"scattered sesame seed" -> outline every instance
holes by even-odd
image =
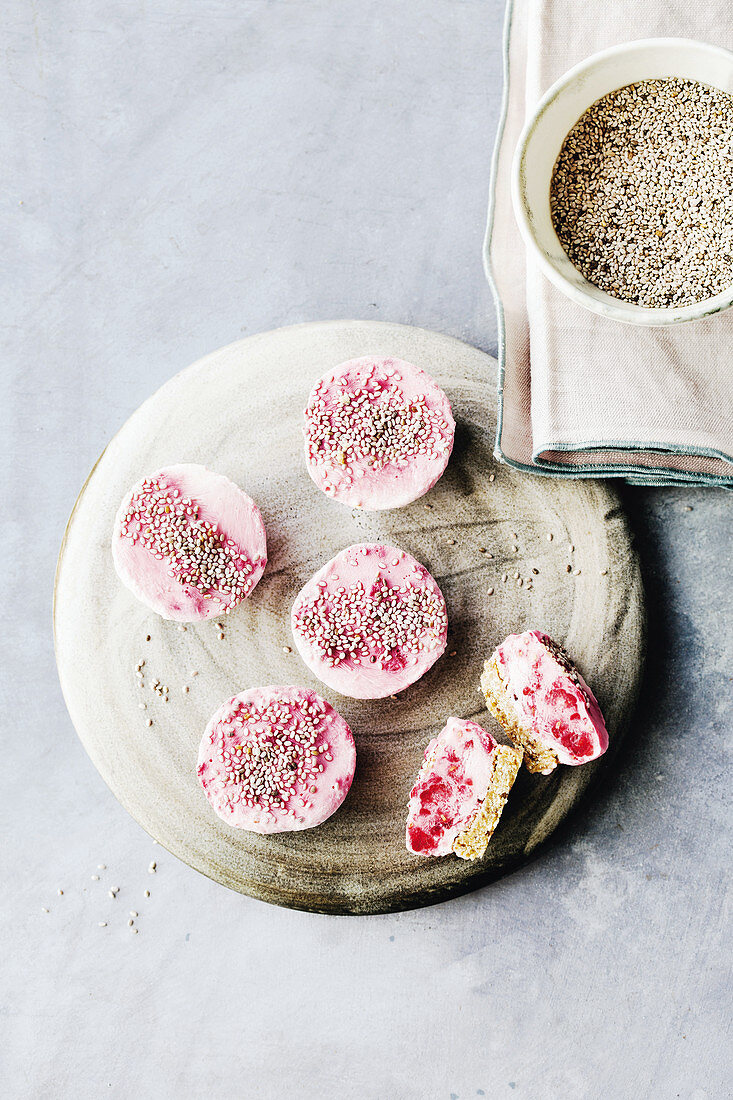
[[[494,594],[494,588],[492,587],[488,589],[488,593],[487,593],[489,596]]]
[[[151,873],[155,873],[157,867],[157,863],[153,860],[148,867],[148,872]]]
[[[57,891],[58,896],[63,896],[64,892],[63,889],[59,888]]]
[[[108,892],[108,896],[113,899],[115,899],[116,895],[114,891],[113,890],[109,890]]]
[[[102,870],[106,869],[106,865],[102,863],[98,864],[98,870]]]
[[[189,691],[189,685],[183,685],[182,690],[182,694],[187,694]]]
[[[493,472],[489,477],[489,482],[494,482],[496,477],[496,476]]]
[[[288,654],[292,652],[292,647],[286,645],[282,647],[284,653],[288,653]]]
[[[546,537],[548,542],[553,540],[553,535],[552,533],[548,533]]]
[[[568,548],[568,552],[571,553],[573,553],[575,549],[575,547],[573,544],[569,544]]]
[[[107,927],[107,922],[105,921],[102,921],[98,922],[98,927]]]
[[[687,504],[684,508],[684,510],[689,512],[693,511],[693,507],[688,505]]]
[[[457,652],[458,651],[452,650],[454,651],[450,651],[449,656],[451,657],[455,657]]]
[[[99,875],[94,874],[92,875],[91,876],[91,880],[94,881],[99,881],[100,877]]]
[[[46,908],[47,907],[42,907],[42,912],[47,914],[50,913],[50,909]]]
[[[479,553],[483,553],[482,554],[486,553],[486,548],[484,547],[478,547]]]
[[[148,718],[146,724],[148,727],[152,727],[153,725],[153,720],[152,718]]]
[[[539,571],[538,569],[533,567],[532,569],[532,573],[535,575],[539,575]]]
[[[508,575],[509,574],[504,573],[502,577],[502,582],[507,582],[509,578]]]
[[[127,923],[128,927],[133,927],[134,923],[134,922],[132,919],[128,919]]]
[[[456,540],[451,538],[447,540],[448,545],[455,545]]]
[[[572,567],[569,563],[565,568],[567,573],[571,573],[572,571]]]
[[[607,569],[604,569],[600,571],[600,575],[603,576],[607,575],[608,571]]]
[[[190,675],[191,677],[195,677],[199,674],[197,670],[192,670],[190,671]]]
[[[151,894],[150,890],[145,890],[144,892],[144,896],[145,898],[149,898],[151,895]]]
[[[135,918],[138,916],[138,912],[133,910],[130,911],[130,916],[131,918]]]
[[[151,639],[151,635],[149,634],[147,635],[146,636],[146,640],[148,643]]]
[[[577,569],[573,570],[573,574],[574,576],[578,576],[581,574],[581,570],[579,568],[575,568]]]

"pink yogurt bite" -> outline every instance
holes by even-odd
[[[494,652],[492,659],[502,690],[504,712],[514,716],[518,737],[524,738],[530,769],[548,772],[555,766],[551,760],[568,765],[580,765],[595,759],[604,753],[608,746],[608,735],[602,713],[596,697],[562,648],[541,630],[531,630],[520,634],[509,635]],[[532,765],[532,741],[546,750],[550,759],[540,755],[538,768]]]
[[[296,597],[291,617],[294,640],[303,660],[323,683],[349,697],[376,699],[397,693],[416,681],[435,663],[445,649],[447,636],[447,609],[440,588],[426,568],[410,555],[388,544],[355,544],[342,551],[316,573]]]
[[[112,547],[114,563],[121,581],[141,600],[165,619],[191,623],[227,613],[250,594],[262,576],[267,560],[265,529],[260,512],[253,500],[229,479],[195,464],[178,464],[161,469],[137,483],[123,499],[115,520]]]
[[[308,689],[296,687],[271,686],[244,691],[223,704],[209,722],[200,744],[197,773],[207,798],[216,813],[231,826],[262,834],[304,830],[320,825],[338,809],[350,789],[355,769],[356,753],[353,736],[346,722],[327,701]]]
[[[440,856],[450,854],[455,841],[470,825],[486,795],[493,769],[492,755],[498,745],[493,737],[475,722],[451,717],[439,735],[431,740],[426,748],[423,764],[410,794],[406,835],[407,849],[417,854]]]
[[[426,493],[443,474],[452,451],[455,427],[449,402],[443,391],[424,370],[401,359],[368,356],[347,361],[331,369],[316,383],[305,409],[305,452],[308,471],[315,484],[331,498],[353,507],[375,510],[403,507]]]

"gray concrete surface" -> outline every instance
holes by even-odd
[[[490,152],[499,109],[501,4],[496,0],[290,0],[55,0],[11,0],[3,7],[2,100],[2,455],[6,472],[2,551],[7,601],[3,635],[2,928],[0,1076],[5,1097],[378,1098],[719,1098],[729,1095],[729,773],[724,766],[731,702],[730,501],[708,489],[624,491],[643,556],[651,619],[649,671],[637,725],[617,776],[538,860],[494,886],[439,907],[375,919],[328,918],[281,910],[229,893],[160,851],[109,794],[78,743],[58,690],[49,628],[53,570],[65,521],[85,475],[110,436],[138,404],[177,369],[242,334],[319,317],[381,318],[436,328],[495,351],[495,321],[480,263]],[[138,911],[139,936],[127,928],[128,911]]]

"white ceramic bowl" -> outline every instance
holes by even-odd
[[[718,295],[687,306],[663,308],[644,307],[622,301],[597,288],[582,276],[566,255],[552,225],[549,199],[551,174],[565,137],[587,108],[603,96],[621,87],[646,79],[672,77],[699,81],[733,94],[733,52],[688,39],[659,38],[626,43],[595,54],[571,69],[550,88],[525,126],[519,141],[512,169],[512,200],[520,230],[528,248],[543,272],[569,298],[592,311],[621,322],[642,325],[665,325],[703,318],[733,305],[733,285]]]

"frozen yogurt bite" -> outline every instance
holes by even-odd
[[[444,392],[424,370],[401,359],[366,356],[345,362],[329,370],[316,384],[309,397],[305,413],[305,453],[308,472],[317,486],[333,499],[353,507],[376,510],[403,507],[426,493],[442,476],[452,452],[455,427],[450,404]]]
[[[215,813],[231,826],[262,834],[304,830],[320,825],[338,809],[350,789],[355,769],[356,751],[353,736],[347,723],[327,701],[308,689],[286,686],[272,686],[244,691],[224,703],[209,721],[201,742],[198,757],[198,778]]]
[[[267,560],[265,529],[259,509],[252,499],[230,480],[197,464],[178,464],[160,469],[140,481],[126,494],[116,515],[112,543],[113,560],[119,577],[135,596],[165,619],[188,623],[225,614],[250,595],[263,573]]]
[[[376,542],[349,546],[321,568],[302,589],[294,602],[291,618],[294,639],[302,659],[323,683],[349,697],[375,699],[398,693],[416,681],[436,662],[445,649],[447,636],[447,610],[441,590],[429,571],[410,555],[394,547]]]
[[[489,733],[473,721],[451,717],[438,735],[428,743],[420,771],[410,794],[405,844],[411,853],[426,856],[443,856],[453,853],[463,859],[474,860],[483,856],[498,822],[522,761],[522,752],[510,747],[499,745]]]
[[[559,764],[582,765],[602,755],[608,747],[608,735],[599,704],[592,691],[563,649],[539,629],[508,636],[485,664],[481,680],[481,688],[488,706],[513,744],[523,749],[528,770],[548,775]]]

